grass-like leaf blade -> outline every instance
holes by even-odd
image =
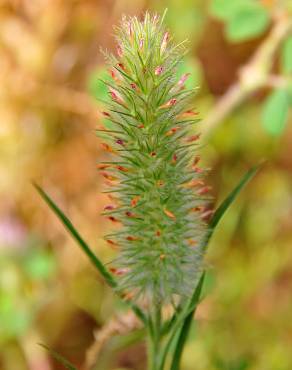
[[[259,169],[261,165],[257,165],[252,168],[245,174],[237,185],[229,194],[223,201],[216,210],[210,222],[209,226],[209,230],[206,237],[205,242],[205,249],[206,249],[216,227],[223,216],[243,188],[255,175]],[[203,274],[202,277],[195,290],[192,298],[189,304],[189,308],[190,312],[185,319],[182,327],[179,333],[171,366],[170,370],[179,370],[180,362],[184,346],[188,336],[194,313],[198,303],[205,274]]]
[[[48,351],[51,355],[54,358],[61,364],[63,365],[65,369],[70,370],[78,370],[77,368],[73,366],[70,362],[58,353],[50,348],[43,344],[39,343],[39,345]]]
[[[199,302],[203,284],[205,276],[205,271],[201,277],[192,297],[188,308],[192,311],[186,317],[177,337],[177,340],[170,370],[178,370],[181,357],[185,343],[187,339],[195,311]]]
[[[234,201],[244,187],[255,175],[258,171],[261,166],[262,165],[256,165],[246,172],[239,182],[235,187],[229,194],[222,202],[216,210],[209,224],[209,229],[204,243],[205,247],[204,248],[206,249],[211,238],[218,224],[227,210]]]
[[[59,208],[42,188],[38,184],[33,184],[36,189],[42,198],[47,204],[49,207],[56,215],[70,234],[73,238],[78,244],[86,255],[87,255],[89,259],[95,267],[100,273],[103,277],[109,286],[116,287],[117,283],[115,281],[113,277],[107,270],[103,264],[93,252],[87,244],[80,235],[76,229],[68,218]]]
[[[73,238],[78,244],[88,257],[94,266],[100,273],[103,277],[108,285],[113,288],[117,288],[117,284],[115,280],[102,263],[83,239],[78,232],[71,222],[68,218],[53,201],[43,189],[37,184],[33,184],[36,189],[42,198],[46,203],[49,207],[56,215]],[[132,302],[128,302],[128,304],[135,313],[141,320],[143,322],[147,325],[147,320],[142,310]]]

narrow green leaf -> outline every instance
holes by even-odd
[[[181,358],[183,351],[190,329],[195,311],[199,302],[203,284],[205,276],[205,271],[201,277],[199,282],[196,288],[189,304],[189,308],[190,312],[185,319],[183,324],[177,336],[177,340],[175,345],[175,349],[170,370],[178,370],[179,368]]]
[[[284,129],[288,119],[289,103],[289,94],[288,90],[283,89],[279,89],[273,91],[268,97],[264,103],[263,108],[262,116],[263,126],[267,132],[272,135],[277,136],[282,133]]]
[[[108,271],[103,264],[93,252],[77,231],[71,222],[58,207],[42,188],[36,184],[33,184],[36,189],[42,198],[56,215],[73,238],[78,244],[88,257],[94,266],[100,273],[103,277],[108,285],[113,288],[117,287],[117,283],[113,277]],[[128,302],[128,304],[135,313],[141,320],[147,326],[147,319],[144,314],[142,310],[132,302]]]
[[[285,74],[289,74],[292,73],[292,36],[290,36],[284,41],[281,54],[281,64],[282,70]]]
[[[70,362],[58,353],[50,348],[43,344],[39,343],[39,345],[48,351],[52,356],[53,357],[61,364],[67,369],[70,370],[77,370],[77,368],[73,366]]]
[[[243,188],[255,175],[258,171],[261,166],[261,164],[260,164],[253,167],[249,170],[246,173],[235,187],[229,194],[222,202],[218,208],[216,210],[210,222],[209,226],[212,231],[213,232],[216,227],[223,216],[228,209],[231,204],[232,204]],[[208,241],[210,238],[209,236]]]
[[[195,310],[199,301],[205,276],[205,273],[203,273],[199,282],[195,289],[192,297],[186,309],[183,309],[178,316],[173,318],[167,328],[167,332],[172,327],[173,334],[166,346],[164,353],[161,360],[165,362],[165,358],[173,341],[177,338],[171,370],[175,370],[179,369],[179,364],[182,353],[190,328],[190,327]],[[261,165],[257,165],[250,169],[242,178],[238,184],[224,200],[217,209],[209,225],[209,230],[206,236],[205,243],[205,250],[216,227],[223,216],[243,188],[255,175]],[[183,324],[180,330],[178,326],[181,322],[183,319]],[[178,329],[180,333],[177,335]]]
[[[185,343],[189,332],[195,310],[199,301],[205,276],[204,272],[194,292],[188,308],[189,312],[178,335],[175,350],[171,367],[171,370],[178,370],[180,361]],[[210,228],[205,241],[206,248],[211,237],[216,227],[223,216],[245,185],[254,177],[258,170],[260,166],[258,165],[250,169],[242,178],[238,184],[224,200],[220,205],[215,212],[213,217],[210,223]]]
[[[34,186],[42,198],[56,215],[71,235],[88,257],[91,262],[104,278],[108,285],[116,288],[117,284],[113,277],[107,270],[103,264],[93,252],[77,231],[71,222],[64,214],[47,194],[43,189],[36,184]]]

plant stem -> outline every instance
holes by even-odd
[[[148,369],[151,370],[159,370],[160,358],[161,335],[161,309],[160,305],[155,305],[154,312],[151,319],[149,320],[150,322],[149,326],[150,326],[149,344],[148,363]]]

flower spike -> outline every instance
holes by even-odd
[[[202,271],[206,219],[212,214],[206,206],[204,199],[210,188],[203,183],[202,175],[206,172],[197,167],[200,158],[196,151],[199,134],[194,131],[193,124],[197,121],[189,118],[197,114],[193,110],[193,100],[196,89],[187,89],[184,84],[189,74],[175,78],[176,68],[185,52],[183,43],[175,45],[168,32],[163,29],[163,19],[146,13],[143,21],[139,21],[136,17],[131,18],[124,17],[120,26],[116,29],[117,55],[108,55],[109,69],[114,77],[109,88],[109,101],[103,112],[103,116],[111,122],[111,130],[107,131],[108,142],[101,145],[111,158],[111,166],[99,167],[109,172],[100,172],[108,181],[116,200],[116,206],[106,206],[107,216],[113,223],[118,223],[120,227],[114,237],[106,241],[109,245],[119,250],[112,269],[118,277],[118,289],[128,299],[141,299],[155,305],[170,302],[176,297],[190,297]]]

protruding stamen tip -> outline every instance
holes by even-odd
[[[162,54],[165,50],[167,46],[169,39],[169,32],[166,32],[163,37],[163,39],[161,45],[161,52]]]
[[[157,66],[155,69],[155,73],[154,71],[155,75],[160,75],[162,73],[163,69],[163,67],[161,66]]]

